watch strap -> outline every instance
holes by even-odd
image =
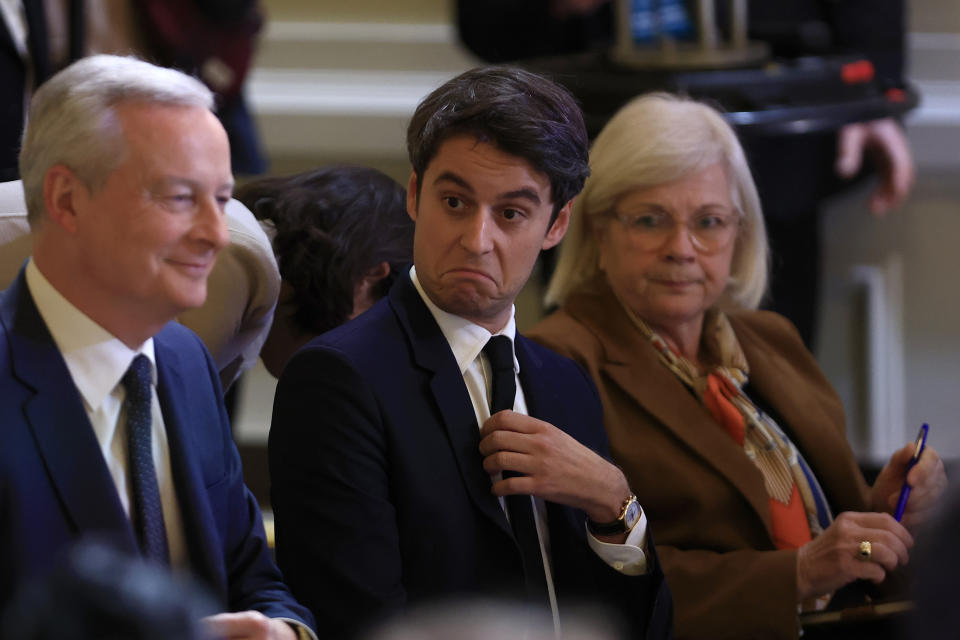
[[[627,532],[636,524],[636,520],[632,523],[627,523],[626,518],[631,506],[637,502],[636,496],[632,494],[624,501],[619,515],[617,519],[606,523],[597,523],[588,518],[587,523],[588,530],[595,535],[613,535]]]

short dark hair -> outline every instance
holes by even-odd
[[[550,181],[554,218],[563,206],[580,192],[589,173],[588,154],[588,138],[581,110],[568,90],[549,79],[518,68],[503,66],[488,66],[473,69],[453,78],[427,96],[417,107],[407,129],[407,146],[409,158],[417,178],[418,195],[426,168],[443,142],[454,135],[470,135],[505,152],[527,160],[534,169],[546,175]]]
[[[303,332],[318,335],[343,323],[352,315],[354,304],[354,288],[367,272],[383,262],[390,264],[390,275],[379,282],[374,294],[380,297],[386,295],[401,269],[412,261],[414,224],[406,214],[406,190],[394,180],[379,171],[365,167],[340,165],[321,168],[290,176],[263,178],[238,187],[235,197],[246,205],[257,218],[272,223],[276,231],[273,242],[282,280],[293,288],[295,306],[295,322]]]

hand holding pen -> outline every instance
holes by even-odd
[[[946,488],[947,482],[942,461],[934,448],[926,445],[926,429],[922,427],[917,441],[911,442],[893,454],[890,460],[877,477],[872,490],[873,510],[891,513],[909,529],[914,529],[931,515],[939,497]],[[918,447],[922,449],[916,457]]]
[[[924,423],[921,427],[914,445],[914,452],[908,465],[907,470],[907,476],[909,476],[909,472],[918,462],[924,451],[929,430],[928,424]],[[894,518],[901,523],[912,488],[909,482],[905,479],[901,488],[894,514]]]

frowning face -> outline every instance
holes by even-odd
[[[509,321],[512,304],[529,277],[540,251],[555,246],[562,239],[568,224],[570,206],[567,202],[551,225],[553,206],[549,177],[535,169],[525,160],[469,136],[455,136],[443,142],[422,176],[419,198],[417,194],[416,175],[412,176],[408,188],[408,212],[415,222],[414,261],[420,283],[432,301],[443,310],[465,318],[495,333]]]

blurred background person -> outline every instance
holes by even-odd
[[[114,638],[128,640],[213,640],[213,635],[203,633],[200,620],[218,611],[212,599],[199,585],[181,576],[174,576],[161,567],[121,553],[105,544],[88,540],[72,547],[56,562],[48,573],[36,576],[23,585],[8,606],[0,624],[0,637],[16,640],[105,640]]]
[[[742,150],[733,131],[715,109],[661,93],[635,99],[615,115],[596,139],[590,155],[591,174],[578,200],[546,301],[562,308],[531,330],[531,337],[583,364],[599,388],[613,456],[635,488],[655,532],[663,568],[676,599],[676,634],[682,638],[796,638],[798,605],[814,607],[814,601],[859,578],[882,582],[888,572],[907,562],[913,542],[911,531],[926,518],[946,483],[942,462],[930,446],[906,478],[914,489],[902,525],[890,517],[913,451],[913,442],[894,453],[871,488],[865,483],[846,439],[842,404],[790,323],[774,313],[754,311],[766,287],[768,251],[759,200]]]
[[[330,166],[290,176],[257,179],[238,188],[235,197],[246,205],[263,224],[272,238],[282,280],[279,299],[271,330],[260,354],[268,371],[277,378],[291,355],[311,339],[362,313],[387,293],[403,267],[412,261],[413,224],[406,212],[406,190],[395,181],[379,171],[359,166]]]
[[[916,168],[901,126],[890,118],[847,125],[836,131],[752,137],[744,142],[763,205],[772,258],[771,287],[764,305],[793,321],[809,349],[815,345],[819,303],[821,261],[820,208],[824,200],[850,184],[868,158],[881,179],[869,200],[869,209],[878,216],[902,204],[913,186]],[[873,66],[879,88],[903,87],[905,13],[904,0],[779,0],[775,2],[754,0],[748,4],[749,38],[768,44],[774,59],[854,53],[868,57]],[[462,43],[484,60],[499,62],[606,49],[613,43],[615,3],[608,0],[457,0],[457,23]],[[717,2],[718,24],[726,24],[726,2]],[[688,16],[695,16],[692,3],[675,1],[670,4],[685,7]],[[595,107],[588,103],[583,106],[588,112]]]
[[[257,0],[3,0],[0,4],[0,84],[5,88],[0,103],[0,182],[18,179],[17,157],[30,96],[52,75],[83,56],[99,53],[126,55],[133,54],[158,64],[177,68],[198,77],[217,95],[217,115],[228,134],[233,171],[238,174],[261,174],[267,167],[253,119],[243,95],[243,88],[253,57],[256,41],[263,19]]]

